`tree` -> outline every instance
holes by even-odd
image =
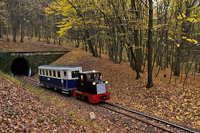
[[[153,47],[152,49],[153,41],[152,35],[153,25],[153,1],[151,0],[149,0],[149,25],[148,40],[148,82],[146,87],[149,88],[151,88],[153,85],[152,70],[153,70],[152,65],[152,55]]]

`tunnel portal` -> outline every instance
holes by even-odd
[[[30,73],[30,67],[28,62],[25,58],[19,57],[17,58],[12,62],[11,69],[11,73],[15,76],[22,76],[23,75],[28,76],[32,75]]]

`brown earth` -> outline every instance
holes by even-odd
[[[183,88],[184,73],[182,77],[178,77],[172,76],[171,82],[169,85],[170,75],[171,72],[168,68],[165,72],[161,70],[158,76],[156,78],[155,76],[159,68],[154,67],[153,78],[154,85],[152,88],[148,89],[145,87],[147,83],[147,71],[141,74],[141,78],[139,80],[135,80],[136,74],[129,66],[129,62],[123,62],[120,64],[114,64],[108,57],[103,55],[102,58],[97,58],[93,57],[90,53],[84,52],[78,49],[74,49],[74,50],[66,54],[51,64],[58,65],[73,65],[82,66],[84,70],[98,70],[102,72],[103,79],[109,82],[107,89],[111,94],[111,99],[109,102],[117,104],[146,113],[153,116],[187,127],[200,129],[200,76],[189,75],[186,83]],[[38,45],[37,41],[32,45],[27,45],[23,50],[30,49],[34,49],[35,45]],[[44,44],[44,49],[50,47],[51,45]],[[36,46],[36,51],[40,50],[40,46]],[[166,73],[166,78],[162,76]],[[14,51],[15,48],[10,48]],[[2,48],[5,50],[9,49],[9,47],[6,49]],[[10,45],[11,47],[16,45]]]

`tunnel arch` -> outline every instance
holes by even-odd
[[[30,76],[31,74],[31,70],[30,66],[28,62],[25,58],[21,57],[17,57],[19,58],[14,59],[11,66],[11,73],[15,76],[23,76],[21,75]]]

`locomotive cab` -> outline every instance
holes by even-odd
[[[84,72],[80,72],[78,78],[77,83],[76,81],[77,85],[77,89],[83,92],[89,93],[92,94],[101,94],[106,93],[106,84],[107,82],[102,80],[101,72],[97,71],[86,71]]]

